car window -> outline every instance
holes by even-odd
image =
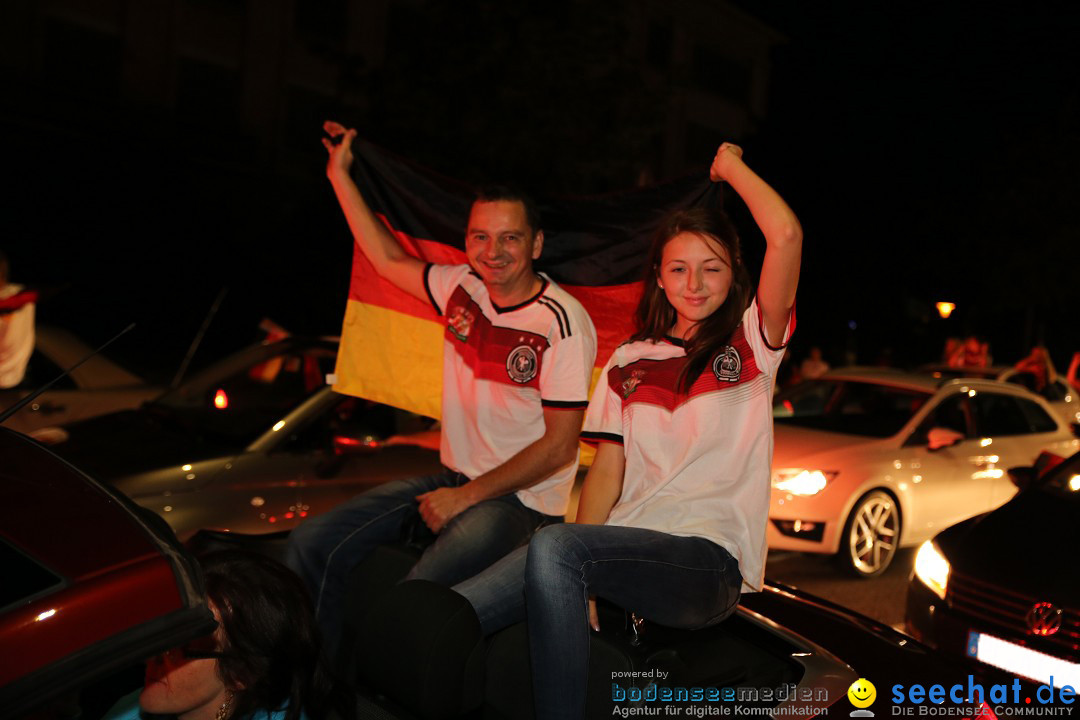
[[[962,434],[964,438],[974,438],[974,431],[967,393],[956,393],[945,398],[929,412],[906,443],[906,445],[922,445],[927,444],[930,430],[935,427],[948,429]]]
[[[24,603],[47,590],[54,588],[62,584],[62,579],[51,571],[6,542],[0,539],[0,567],[4,568],[4,583],[0,584],[0,610],[6,610],[9,606]]]
[[[1080,503],[1080,452],[1051,470],[1043,479],[1037,480],[1035,486],[1040,490],[1069,500],[1076,503]]]
[[[889,437],[897,433],[930,397],[929,393],[866,382],[825,379],[805,382],[778,396],[774,402],[774,418],[778,423],[871,437]]]
[[[408,435],[428,430],[436,423],[433,419],[364,399],[332,393],[337,400],[327,405],[292,433],[278,450],[288,452],[307,452],[323,450],[335,451],[336,441],[354,441],[358,444],[380,443],[396,435]]]
[[[293,350],[262,359],[227,375],[207,371],[158,400],[157,404],[177,413],[185,422],[217,439],[227,438],[232,441],[248,442],[258,436],[325,385],[325,375],[333,369],[335,354],[328,349],[311,348],[304,351]]]
[[[979,435],[987,437],[1031,434],[1033,430],[1016,397],[981,390],[973,399],[977,431]]]
[[[282,449],[288,452],[307,452],[317,450],[333,450],[333,438],[340,435],[362,442],[384,440],[395,433],[394,411],[390,407],[355,397],[338,395],[339,400],[323,410],[310,422],[289,437]]]
[[[1057,430],[1057,424],[1051,416],[1047,413],[1035,402],[1022,398],[1015,398],[1029,426],[1030,432],[1037,433],[1053,432]]]

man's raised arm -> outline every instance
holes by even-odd
[[[352,178],[349,171],[353,160],[351,145],[357,134],[355,129],[347,129],[339,123],[326,121],[323,128],[330,137],[322,140],[328,152],[327,174],[357,244],[380,275],[402,290],[426,302],[428,297],[424,284],[424,262],[408,254],[368,206]]]

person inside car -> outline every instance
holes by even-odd
[[[375,488],[299,526],[290,537],[287,560],[312,590],[320,623],[328,640],[339,637],[347,572],[379,545],[398,540],[407,526],[418,516],[437,536],[408,576],[449,585],[467,579],[526,542],[539,527],[561,520],[566,511],[578,461],[578,441],[596,350],[596,332],[588,315],[575,299],[532,267],[541,253],[544,238],[535,206],[526,196],[501,186],[480,191],[471,209],[465,237],[466,265],[427,264],[407,253],[370,209],[349,173],[356,131],[328,121],[323,141],[329,154],[327,174],[358,246],[380,275],[404,291],[431,304],[445,320],[440,454],[445,470],[437,475],[393,481]]]
[[[794,302],[801,261],[802,230],[796,216],[782,198],[743,162],[741,149],[725,142],[718,150],[710,171],[713,182],[727,181],[746,203],[768,244],[755,296],[733,226],[722,212],[704,209],[685,210],[668,217],[656,235],[646,268],[645,290],[637,311],[637,331],[609,360],[589,403],[582,438],[599,446],[584,485],[576,523],[541,528],[529,544],[482,574],[454,587],[471,602],[486,634],[527,617],[537,718],[575,718],[584,713],[589,660],[589,627],[598,628],[594,597],[602,597],[659,624],[685,629],[714,625],[734,611],[741,590],[760,590],[763,582],[772,448],[771,393],[775,375],[795,323]]]
[[[215,632],[158,655],[147,662],[144,688],[122,698],[106,716],[104,720],[141,720],[148,717],[174,717],[180,720],[224,720],[228,718],[247,720],[316,720],[329,716],[350,717],[351,699],[334,685],[323,661],[318,630],[307,590],[293,572],[267,557],[243,551],[225,551],[209,554],[201,560],[210,608],[219,624]]]

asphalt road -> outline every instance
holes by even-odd
[[[886,624],[902,629],[907,588],[915,557],[915,547],[899,551],[888,569],[879,577],[867,580],[859,579],[838,568],[831,556],[775,551],[768,554],[765,577],[793,586],[854,610]]]

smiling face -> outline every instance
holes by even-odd
[[[469,263],[480,276],[498,303],[505,304],[509,300],[525,300],[538,282],[533,271],[532,261],[540,257],[543,240],[543,232],[536,232],[529,226],[524,205],[517,200],[475,201],[471,211],[466,234],[466,253]]]
[[[175,715],[181,720],[198,720],[202,718],[213,718],[228,696],[227,690],[218,672],[217,659],[204,657],[220,650],[221,646],[219,635],[222,631],[220,626],[214,634],[193,641],[179,648],[174,648],[147,661],[144,688],[139,698],[140,708],[147,713]],[[219,615],[214,608],[215,619]]]
[[[687,340],[696,325],[719,309],[727,298],[733,279],[731,264],[727,250],[715,239],[696,233],[684,232],[675,236],[664,246],[657,280],[676,313],[676,322],[671,334]]]
[[[876,698],[876,688],[871,682],[861,677],[851,685],[848,690],[848,697],[853,706],[857,708],[865,708],[871,705]]]

